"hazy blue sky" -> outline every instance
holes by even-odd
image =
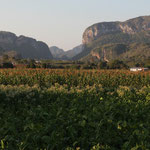
[[[150,0],[0,0],[0,30],[6,31],[10,31],[15,33],[18,35],[24,35],[32,37],[45,42],[50,46],[55,45],[66,50],[72,48],[76,46],[82,42],[82,35],[85,29],[89,26],[95,23],[103,21],[115,21],[119,20],[123,21],[130,18],[146,15],[150,15]]]

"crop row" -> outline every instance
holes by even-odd
[[[69,87],[76,86],[84,87],[88,85],[91,86],[96,84],[100,84],[105,87],[112,88],[110,87],[116,88],[122,85],[123,86],[127,86],[141,88],[141,87],[150,85],[150,72],[132,73],[128,71],[106,70],[99,71],[97,70],[85,71],[87,70],[59,70],[39,69],[10,69],[4,69],[0,70],[0,84],[7,85],[27,85],[31,86],[38,85],[41,87],[50,87],[57,83],[61,85],[66,85]]]

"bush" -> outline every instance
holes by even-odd
[[[98,68],[101,69],[107,69],[107,62],[105,60],[104,62],[102,61],[98,63]]]
[[[127,69],[129,67],[122,61],[118,60],[114,60],[110,62],[109,65],[109,69]]]
[[[45,63],[43,63],[42,66],[42,68],[46,69],[47,67],[48,69],[48,65]]]
[[[2,68],[14,68],[13,64],[10,62],[6,62],[8,63],[3,63]]]
[[[27,68],[36,68],[36,65],[34,63],[30,62],[27,66]]]

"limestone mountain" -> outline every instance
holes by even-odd
[[[59,48],[55,46],[50,47],[50,50],[54,58],[58,60],[72,60],[73,57],[82,52],[83,48],[83,47],[82,43],[81,45],[77,46],[74,48],[70,50],[66,51],[64,51],[64,50]]]
[[[36,41],[36,40],[32,38],[26,37],[22,35],[18,37],[13,33],[9,32],[1,31],[0,34],[0,48],[4,49],[2,50],[6,52],[13,51],[15,51],[22,56],[22,58],[40,59],[51,59],[53,58],[51,52],[49,51],[49,47],[45,43],[40,41]]]
[[[150,31],[150,16],[142,16],[144,17],[140,17],[128,20],[124,22],[104,22],[92,25],[92,26],[86,29],[83,35],[83,44],[87,44],[93,41],[98,39],[98,38],[103,36],[104,35],[120,33],[124,33],[130,35],[136,35],[134,34],[139,33],[145,31]]]
[[[131,46],[131,44],[135,45],[140,44],[140,47],[147,47],[145,43],[150,43],[150,16],[142,16],[144,17],[139,17],[122,22],[116,21],[118,22],[104,22],[95,24],[91,26],[86,29],[83,35],[83,42],[84,48],[82,52],[73,58],[75,60],[81,59],[82,57],[82,60],[92,59],[92,60],[96,59],[101,60],[106,60],[108,61],[114,59],[126,59],[130,58],[130,53],[132,50],[136,51],[134,47]],[[150,57],[150,52],[148,47],[147,50]],[[128,58],[123,56],[128,56]],[[124,54],[127,53],[129,54]]]
[[[64,58],[65,51],[64,50],[59,48],[55,46],[53,46],[49,48],[51,53],[52,53],[52,54],[54,58],[54,59],[61,60],[61,59],[63,60],[66,59],[64,60],[69,59],[65,56]]]
[[[86,56],[80,59],[83,61],[96,61],[94,62],[101,60],[101,61],[105,61],[109,62],[109,61],[117,59],[122,60],[128,62],[135,62],[139,63],[144,61],[148,59],[150,59],[150,43],[140,43],[122,44],[118,44],[112,43],[114,44],[107,44],[103,45],[100,47],[94,49]]]

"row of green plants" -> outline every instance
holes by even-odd
[[[125,62],[118,60],[114,60],[108,63],[106,61],[88,62],[79,63],[77,62],[70,62],[70,64],[64,63],[63,65],[63,61],[59,63],[58,64],[54,62],[55,63],[50,63],[48,62],[36,64],[37,63],[30,61],[32,62],[29,62],[26,66],[26,68],[43,68],[47,69],[45,68],[54,69],[128,69],[129,67]],[[141,66],[140,64],[137,65]],[[136,67],[136,64],[135,65]]]
[[[100,84],[104,87],[113,88],[111,87],[116,88],[119,86],[127,86],[141,88],[141,87],[150,85],[150,72],[141,72],[135,73],[125,70],[77,70],[71,69],[73,70],[68,70],[44,69],[4,69],[0,70],[0,84],[7,85],[26,85],[33,86],[37,84],[38,85],[42,87],[49,87],[57,83],[61,85],[68,85],[69,88],[79,86],[84,87],[88,85],[91,86],[95,84]]]
[[[0,88],[0,149],[5,150],[80,150],[85,150],[89,149],[94,150],[146,150],[150,149],[150,99],[150,87],[144,87],[140,89],[135,88],[131,88],[127,86],[120,86],[115,89],[107,88],[100,85],[96,85],[80,87],[70,87],[67,85],[61,85],[57,83],[48,88],[41,87],[37,85],[31,87],[26,85],[15,86],[7,85],[1,85]]]

